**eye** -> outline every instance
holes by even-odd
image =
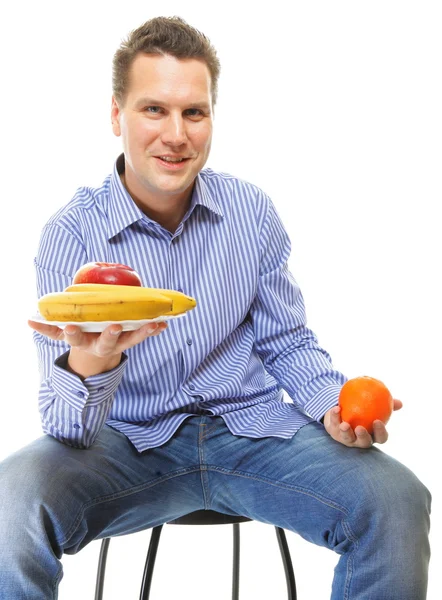
[[[204,114],[200,109],[194,108],[189,108],[191,109],[187,109],[185,112],[186,115],[192,118],[197,118],[202,117],[205,115]]]
[[[146,107],[145,107],[144,111],[155,115],[160,113],[162,109],[158,106],[148,106]]]

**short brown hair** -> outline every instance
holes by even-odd
[[[211,76],[211,89],[213,105],[217,102],[218,81],[220,70],[220,63],[214,47],[205,35],[189,25],[181,17],[157,17],[150,20],[131,32],[116,52],[113,59],[113,75],[112,80],[113,94],[118,103],[124,104],[129,84],[129,72],[135,57],[140,53],[159,55],[171,55],[178,59],[185,59],[192,58],[200,60],[206,63]]]

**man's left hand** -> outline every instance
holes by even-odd
[[[384,423],[379,420],[374,421],[373,426],[373,433],[371,436],[364,427],[358,426],[353,430],[349,423],[342,421],[340,415],[340,406],[335,406],[328,411],[324,416],[324,425],[326,430],[332,438],[348,447],[369,448],[373,443],[377,443],[381,444],[386,442],[388,438],[388,433]],[[396,411],[403,407],[401,400],[394,400],[393,410]]]

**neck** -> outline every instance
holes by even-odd
[[[189,207],[192,193],[192,189],[184,194],[157,199],[153,198],[147,200],[139,198],[128,186],[126,180],[125,173],[121,173],[120,177],[123,184],[135,203],[146,216],[155,221],[173,234],[181,222]]]

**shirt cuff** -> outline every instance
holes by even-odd
[[[320,422],[326,412],[338,404],[339,396],[342,386],[340,385],[329,385],[320,390],[312,399],[308,401],[304,408],[305,412],[317,421]]]
[[[58,397],[77,411],[82,411],[87,401],[88,406],[98,405],[113,396],[121,381],[125,368],[128,356],[123,353],[120,364],[112,370],[106,372],[91,376],[83,380],[78,376],[66,369],[69,352],[66,352],[55,360],[52,375],[52,386]]]

